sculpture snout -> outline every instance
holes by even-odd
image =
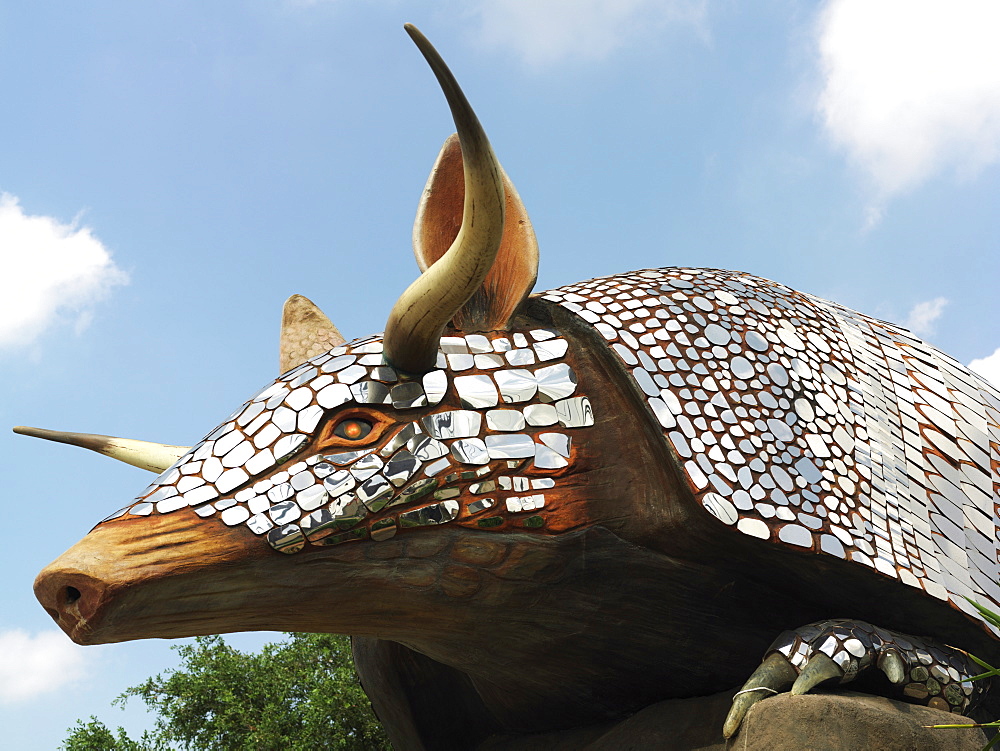
[[[250,605],[261,600],[260,593],[266,591],[263,602],[270,603],[287,588],[279,584],[269,590],[264,582],[268,562],[257,562],[262,553],[267,560],[285,563],[287,557],[260,550],[257,537],[247,530],[234,530],[223,525],[206,525],[190,508],[173,513],[103,522],[39,574],[33,587],[37,598],[46,611],[73,640],[80,644],[104,644],[139,638],[169,638],[201,633],[217,633],[228,629],[218,621],[220,612],[232,618],[236,612],[248,620],[238,622],[245,631],[259,627],[254,619],[258,612]]]

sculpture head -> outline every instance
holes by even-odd
[[[254,395],[192,448],[23,428],[19,432],[88,447],[160,474],[150,486],[39,575],[35,592],[51,616],[80,644],[253,629],[332,630],[375,635],[390,632],[409,596],[391,589],[414,593],[456,572],[428,569],[423,549],[446,544],[426,541],[422,528],[447,526],[455,532],[430,537],[449,540],[452,561],[495,554],[485,530],[542,535],[579,526],[582,514],[574,504],[553,503],[561,483],[571,482],[577,468],[574,438],[595,421],[565,333],[522,313],[537,271],[537,249],[527,216],[466,99],[434,49],[414,27],[406,28],[434,70],[451,108],[458,132],[445,143],[422,198],[413,237],[421,274],[392,308],[384,333],[348,342],[310,301],[296,295],[286,303],[280,352],[283,375]],[[470,588],[457,580],[449,593],[459,598]],[[298,607],[311,596],[323,607]],[[462,532],[476,532],[472,551]],[[337,599],[349,587],[352,597]]]

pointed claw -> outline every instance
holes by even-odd
[[[791,695],[803,695],[821,683],[834,678],[839,679],[843,677],[844,671],[830,658],[821,652],[817,652],[810,659],[799,675],[791,689]]]
[[[906,667],[900,655],[892,649],[883,653],[879,658],[877,664],[892,684],[900,684],[906,681],[907,676],[906,671]]]
[[[728,739],[734,735],[752,705],[761,699],[785,690],[792,684],[796,676],[796,671],[792,666],[780,653],[774,652],[765,659],[736,695],[723,727],[723,734]]]

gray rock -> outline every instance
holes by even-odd
[[[884,698],[850,692],[796,696],[782,694],[756,703],[728,747],[720,733],[734,690],[707,697],[662,701],[620,722],[553,733],[492,738],[480,745],[476,751],[728,751],[975,751],[981,751],[987,740],[980,729],[944,730],[924,727],[930,725],[970,722],[954,714]]]

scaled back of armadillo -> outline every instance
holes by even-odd
[[[997,511],[1000,493],[1000,392],[980,377],[905,329],[745,273],[708,269],[670,268],[632,272],[565,286],[540,294],[595,326],[629,370],[683,464],[687,480],[706,511],[743,533],[791,548],[842,558],[870,568],[979,617],[965,597],[990,607],[1000,604],[997,556]]]

